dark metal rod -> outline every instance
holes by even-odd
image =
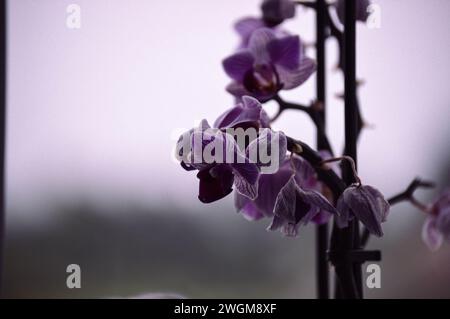
[[[317,66],[317,79],[316,77],[317,100],[321,103],[322,107],[318,114],[321,122],[325,127],[326,93],[326,49],[325,44],[326,40],[327,18],[326,10],[328,10],[327,5],[325,0],[317,0],[316,15],[316,44]],[[316,247],[317,297],[320,299],[329,299],[329,267],[327,258],[328,242],[328,223],[316,226]],[[317,130],[317,146],[318,150],[326,149],[330,146],[322,133]]]
[[[352,157],[356,165],[357,161],[358,116],[358,110],[356,102],[356,91],[357,87],[356,80],[356,0],[345,0],[345,7],[344,32],[344,60],[345,70],[344,74],[345,90],[345,155]],[[354,218],[348,227],[343,230],[343,239],[346,250],[353,249],[359,249],[360,245],[359,222]],[[350,263],[345,267],[352,267],[353,275],[355,279],[356,288],[358,293],[358,297],[362,298],[363,289],[362,288],[362,276],[360,263]],[[348,164],[344,164],[343,178],[348,185],[354,182],[354,177]]]

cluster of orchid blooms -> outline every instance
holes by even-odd
[[[271,120],[260,103],[278,99],[280,91],[298,88],[316,71],[316,62],[305,55],[305,47],[300,38],[280,28],[283,21],[294,17],[297,3],[290,0],[264,0],[261,6],[262,18],[243,18],[234,25],[241,39],[237,52],[223,60],[223,68],[232,81],[225,89],[236,98],[236,104],[217,118],[212,127],[204,119],[199,127],[184,134],[177,143],[177,156],[185,170],[196,170],[199,181],[199,200],[205,203],[214,202],[234,192],[235,209],[248,220],[271,219],[268,230],[280,230],[287,236],[297,236],[300,226],[311,223],[320,224],[326,223],[334,215],[337,227],[345,228],[354,217],[363,224],[369,233],[379,237],[383,235],[381,224],[387,219],[390,204],[375,187],[363,185],[353,168],[355,183],[346,188],[339,197],[335,199],[328,185],[318,177],[318,170],[329,170],[340,176],[340,168],[329,163],[348,160],[352,165],[352,159],[346,156],[335,158],[325,150],[314,153],[322,159],[319,163],[313,163],[303,156],[302,144],[280,132],[274,132],[270,126]],[[433,204],[426,206],[416,201],[411,190],[406,198],[426,213],[427,217],[423,230],[423,239],[431,249],[436,250],[445,239],[450,240],[450,189],[446,189]],[[259,156],[251,158],[252,151],[259,150],[264,146],[278,165],[274,170],[263,170],[268,162],[261,162]],[[369,0],[358,0],[356,7],[356,20],[365,21],[368,17]],[[237,143],[237,137],[232,132],[244,132],[254,128],[258,133],[245,139],[244,143]],[[330,5],[335,10],[337,19],[342,21],[344,0],[338,0]],[[220,160],[215,154],[231,152],[230,160]],[[206,151],[213,155],[213,160],[205,161],[202,156]]]

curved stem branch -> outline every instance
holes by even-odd
[[[272,122],[280,116],[282,112],[289,109],[302,111],[309,115],[316,127],[318,136],[319,136],[322,142],[323,149],[328,151],[333,156],[333,151],[330,143],[325,131],[324,121],[320,114],[321,104],[317,102],[313,103],[309,106],[307,106],[300,104],[288,102],[284,100],[277,94],[273,99],[278,103],[279,109],[277,113],[271,121]]]
[[[342,156],[325,160],[321,163],[324,164],[339,161],[346,160],[350,163],[353,174],[353,176],[356,181],[358,185],[362,185],[361,180],[358,175],[357,173],[356,166],[355,162],[352,157],[343,155],[345,156]]]

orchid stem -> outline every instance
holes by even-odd
[[[317,66],[316,88],[317,92],[317,100],[321,107],[320,109],[316,109],[316,121],[310,113],[310,115],[317,127],[317,150],[326,149],[332,154],[331,146],[328,140],[325,130],[326,119],[325,115],[326,105],[326,45],[325,47],[327,24],[326,18],[327,4],[325,0],[318,0],[315,2],[316,16],[316,44]],[[329,266],[327,257],[329,234],[328,235],[328,222],[321,225],[316,225],[316,251],[317,295],[318,299],[329,299]]]
[[[343,178],[347,185],[351,185],[354,181],[354,174],[352,170],[356,171],[357,157],[357,141],[359,133],[358,124],[358,109],[356,101],[356,0],[345,0],[345,17],[344,22],[345,28],[343,40],[344,56],[344,60],[345,112],[345,155],[350,157],[354,160],[355,168],[343,165]],[[344,298],[358,299],[363,297],[362,280],[361,264],[343,258],[351,251],[360,248],[359,227],[359,222],[354,218],[347,227],[343,229],[338,229],[335,222],[333,229],[331,248],[331,252],[341,256],[340,260],[335,264],[336,268],[336,272],[341,289]]]
[[[328,159],[324,160],[321,164],[322,165],[328,163],[345,160],[349,162],[350,163],[353,174],[353,176],[359,186],[362,184],[361,180],[357,173],[356,166],[356,164],[352,157],[344,155],[344,156]]]

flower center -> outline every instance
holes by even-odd
[[[279,86],[279,82],[278,75],[272,65],[263,64],[265,65],[257,65],[245,75],[243,83],[245,87],[249,92],[264,95],[273,94],[278,90]]]

